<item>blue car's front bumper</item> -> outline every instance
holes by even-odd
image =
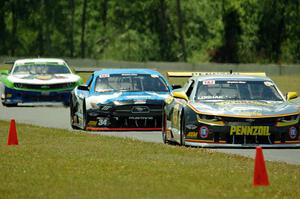
[[[67,105],[69,104],[69,101],[71,90],[57,91],[31,91],[17,90],[9,88],[6,87],[5,90],[4,94],[4,98],[2,101],[3,103],[8,105],[12,104],[25,103],[48,102],[60,102]]]

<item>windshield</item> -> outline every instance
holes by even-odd
[[[16,75],[24,75],[28,74],[33,75],[39,74],[37,75],[45,74],[43,75],[61,74],[69,74],[70,72],[70,71],[67,66],[63,65],[51,64],[27,64],[25,65],[16,65],[13,70],[13,74]]]
[[[130,74],[115,74],[117,75],[102,74],[97,78],[95,87],[95,91],[98,92],[102,92],[123,91],[143,91],[164,92],[169,92],[169,90],[166,84],[162,78],[157,75],[152,75]]]
[[[206,81],[199,82],[195,98],[195,100],[258,100],[277,101],[281,101],[283,100],[281,96],[277,90],[273,82],[269,81],[226,81],[208,80],[204,80]]]

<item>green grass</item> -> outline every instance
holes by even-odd
[[[299,198],[300,194],[299,184],[300,174],[300,166],[273,162],[266,162],[269,178],[271,185],[267,187],[252,187],[254,161],[248,158],[212,152],[204,149],[164,145],[156,143],[148,143],[135,140],[75,132],[17,124],[19,142],[19,146],[7,146],[6,142],[9,124],[0,120],[0,198],[141,198]]]

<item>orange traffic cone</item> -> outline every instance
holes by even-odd
[[[253,185],[256,186],[268,186],[269,184],[269,182],[266,168],[263,154],[262,147],[258,146],[257,148],[256,146],[256,152],[255,165],[254,172]]]
[[[14,119],[11,119],[10,125],[8,138],[7,143],[9,145],[18,145],[18,141],[16,128],[16,124]]]

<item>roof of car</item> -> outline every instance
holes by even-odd
[[[150,69],[101,69],[103,70],[96,71],[95,70],[94,75],[99,76],[97,75],[106,74],[142,74],[157,75],[161,76],[161,74],[157,71]]]
[[[191,79],[193,79],[197,81],[210,80],[233,80],[250,81],[271,81],[271,79],[269,77],[265,76],[247,75],[233,75],[230,74],[226,75],[213,75],[195,76],[191,77]]]
[[[29,59],[20,59],[15,61],[15,64],[19,64],[34,63],[40,63],[51,62],[59,64],[63,64],[66,62],[62,59],[52,58],[31,58]]]

